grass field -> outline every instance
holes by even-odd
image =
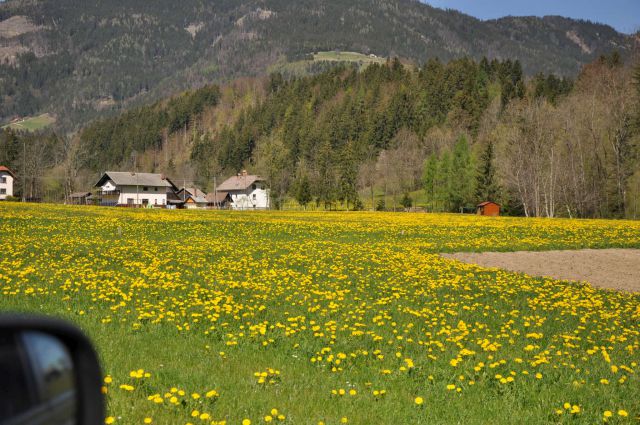
[[[593,289],[587,285],[537,278],[468,265],[439,257],[438,252],[529,249],[536,250],[594,247],[640,247],[640,222],[555,220],[420,214],[362,213],[247,213],[192,211],[127,210],[4,203],[0,205],[0,267],[1,309],[34,312],[64,317],[80,325],[95,341],[103,363],[110,424],[142,424],[147,417],[155,424],[267,423],[304,424],[595,423],[636,423],[640,412],[640,295]]]
[[[386,63],[387,59],[382,57],[365,55],[361,53],[352,52],[325,51],[327,52],[318,52],[313,54],[313,59],[288,62],[284,59],[272,65],[268,69],[269,73],[279,72],[293,75],[302,76],[308,74],[311,66],[315,63],[324,62],[354,63],[359,65],[361,69],[371,64],[376,63],[382,64]]]
[[[45,128],[55,123],[55,118],[47,113],[34,117],[27,118],[23,120],[3,126],[2,128],[11,128],[15,130],[37,131]]]
[[[315,61],[325,61],[348,62],[359,62],[367,64],[374,63],[378,63],[382,64],[386,63],[387,59],[382,57],[371,56],[356,52],[347,52],[329,51],[324,52],[318,52],[313,55]]]

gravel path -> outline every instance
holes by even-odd
[[[535,276],[542,276],[565,280],[586,281],[597,287],[634,292],[640,292],[640,249],[605,249],[599,250],[587,249],[585,250],[571,250],[536,252],[528,251],[442,254],[447,258],[452,258],[467,263],[472,263],[484,267],[499,268]]]

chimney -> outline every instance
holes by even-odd
[[[242,174],[244,178],[245,177],[247,176],[247,172],[246,170],[242,170]]]

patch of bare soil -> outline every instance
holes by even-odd
[[[19,16],[13,16],[7,19],[0,22],[0,38],[9,38],[16,37],[23,34],[31,32],[37,31],[41,28],[31,23],[27,17],[17,15]]]
[[[571,250],[536,252],[528,251],[442,254],[444,257],[491,268],[499,268],[511,271],[524,273],[533,276],[551,277],[556,279],[588,282],[596,287],[634,292],[640,292],[640,249],[605,249],[599,250],[588,249],[584,250]]]

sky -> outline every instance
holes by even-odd
[[[507,15],[518,16],[530,16],[559,15],[572,18],[589,20],[610,25],[620,32],[633,33],[640,29],[640,0],[422,0],[438,8],[448,8],[455,9],[484,20],[502,17]]]

